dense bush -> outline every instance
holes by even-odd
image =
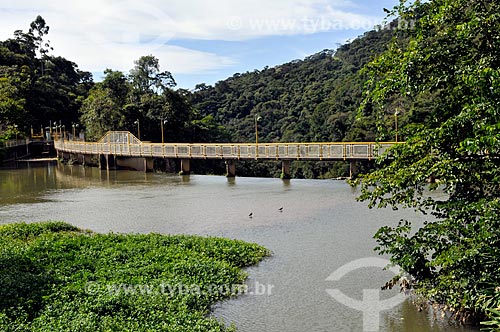
[[[227,331],[234,330],[207,316],[213,302],[238,294],[237,286],[244,281],[245,275],[240,268],[257,263],[270,253],[258,245],[232,240],[184,236],[100,234],[82,231],[73,226],[58,222],[36,224],[15,224],[0,226],[0,327],[7,331],[200,331]]]

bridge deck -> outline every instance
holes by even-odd
[[[70,141],[55,141],[56,150],[69,153],[99,155],[110,155],[130,157],[180,158],[185,159],[244,159],[277,160],[368,160],[375,158],[396,143],[354,142],[302,143],[245,143],[221,143],[211,144],[201,143],[197,144],[177,143],[158,144],[141,142],[131,134],[127,132],[110,132],[97,143]]]

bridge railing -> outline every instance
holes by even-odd
[[[201,159],[248,159],[281,160],[285,159],[294,160],[334,160],[373,159],[382,154],[395,143],[375,143],[371,142],[361,143],[346,142],[342,143],[263,143],[258,145],[249,143],[201,144],[168,144],[146,143],[134,144],[112,143],[96,143],[65,141],[55,141],[55,148],[60,151],[72,153],[100,155],[98,154],[134,157],[178,158]]]
[[[23,146],[27,145],[31,142],[29,139],[25,139],[19,140],[9,140],[2,143],[0,143],[3,147],[8,148],[10,148],[18,146]]]

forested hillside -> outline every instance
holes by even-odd
[[[298,60],[272,68],[265,68],[261,71],[257,70],[243,74],[237,74],[226,80],[218,82],[215,86],[198,85],[192,96],[192,106],[204,115],[212,115],[231,132],[233,141],[255,141],[254,119],[257,115],[261,117],[259,124],[259,139],[263,142],[295,141],[299,142],[318,141],[340,141],[345,140],[362,141],[375,139],[374,121],[369,115],[356,119],[357,111],[361,103],[363,86],[365,79],[360,73],[360,69],[370,60],[385,50],[393,35],[392,30],[369,31],[359,38],[335,50],[325,50],[302,60]]]
[[[387,49],[388,44],[394,35],[392,28],[368,32],[336,50],[325,50],[302,60],[298,60],[279,66],[235,75],[212,86],[199,84],[191,96],[192,107],[203,116],[211,116],[225,127],[234,142],[255,142],[255,117],[260,119],[258,123],[259,142],[286,142],[372,141],[376,139],[376,120],[369,111],[359,115],[358,110],[363,99],[362,92],[366,77],[360,72],[364,65]],[[294,162],[292,166],[292,176],[309,178],[347,176],[348,166],[342,163],[316,163]],[[239,164],[240,173],[258,176],[276,176],[280,172],[275,163],[267,164],[247,162]],[[389,113],[387,126],[388,140],[394,140],[395,128],[393,113]],[[404,123],[405,117],[399,120]]]

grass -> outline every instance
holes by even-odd
[[[209,315],[211,305],[220,300],[238,294],[238,288],[233,286],[244,283],[246,276],[241,268],[255,264],[269,255],[269,251],[261,246],[234,240],[189,236],[98,234],[82,230],[63,222],[48,222],[33,224],[12,224],[0,226],[0,326],[3,331],[235,331],[234,327],[228,327]]]

